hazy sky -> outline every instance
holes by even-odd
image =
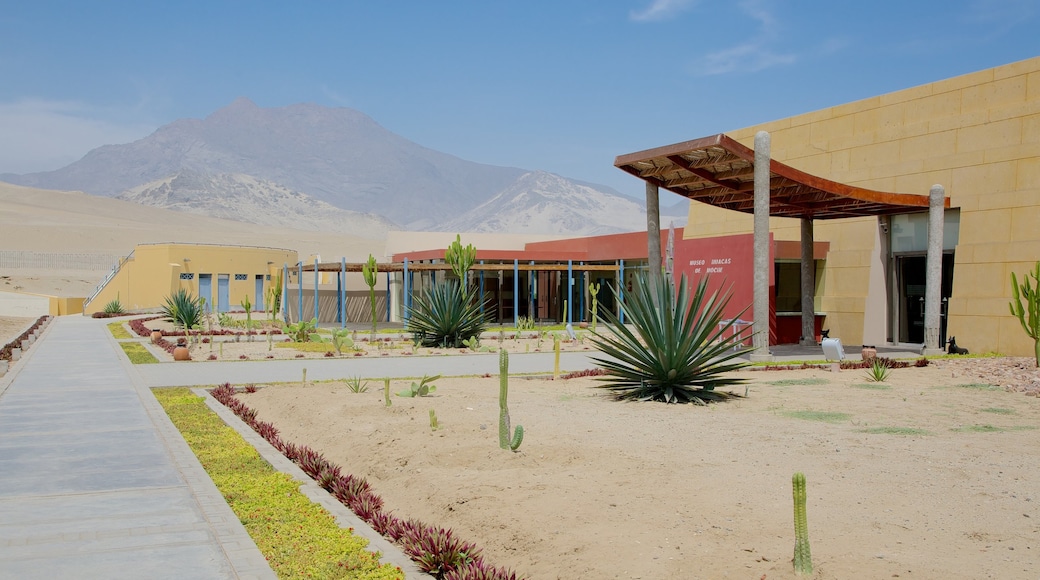
[[[477,162],[551,171],[571,178],[610,185],[626,194],[642,196],[642,183],[613,167],[614,156],[828,107],[1040,55],[1040,3],[1036,0],[916,0],[857,2],[802,0],[709,1],[705,0],[347,1],[36,1],[7,2],[0,12],[0,173],[50,170],[68,164],[98,145],[133,141],[178,118],[202,118],[244,95],[265,108],[305,102],[359,109],[388,129],[422,145]]]

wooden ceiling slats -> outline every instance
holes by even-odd
[[[711,136],[616,157],[615,166],[641,179],[693,200],[748,213],[753,213],[753,197],[754,151],[724,134]],[[770,163],[770,213],[775,216],[828,219],[896,214],[927,210],[929,196],[881,192],[835,182],[803,172],[773,159]],[[943,203],[949,207],[949,197]]]

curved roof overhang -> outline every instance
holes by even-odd
[[[615,166],[639,178],[690,199],[723,208],[748,213],[754,212],[754,150],[723,134],[712,136],[620,156],[615,159]],[[770,216],[818,219],[832,219],[896,214],[928,210],[929,195],[886,193],[843,184],[808,174],[775,160],[770,160]],[[944,208],[951,206],[948,196],[944,201]]]

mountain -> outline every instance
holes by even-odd
[[[549,173],[539,171],[527,173],[486,202],[444,224],[441,231],[478,232],[501,232],[543,234],[589,235],[646,230],[646,213],[644,208],[634,200],[615,193],[611,193]]]
[[[400,227],[381,216],[341,209],[270,181],[243,174],[224,174],[210,175],[184,170],[172,176],[135,187],[120,194],[117,198],[150,206],[263,225],[344,233],[367,238],[383,238],[387,232]]]
[[[383,128],[358,110],[301,104],[277,108],[262,108],[243,97],[203,119],[182,119],[161,127],[150,136],[128,144],[103,146],[89,152],[83,159],[55,171],[23,175],[0,174],[1,181],[45,189],[76,190],[112,197],[143,184],[168,178],[186,170],[204,174],[244,174],[264,179],[343,209],[380,214],[413,230],[444,221],[486,200],[522,175],[524,170],[474,163],[418,145]]]
[[[203,119],[179,119],[132,143],[99,147],[70,165],[54,171],[22,175],[2,174],[0,181],[49,190],[76,190],[107,197],[122,196],[142,203],[264,224],[303,224],[314,218],[319,227],[335,230],[341,219],[359,223],[360,231],[368,231],[380,223],[373,215],[363,219],[357,214],[376,214],[409,230],[492,231],[514,233],[537,231],[572,235],[645,229],[645,222],[639,219],[642,202],[620,195],[609,187],[581,182],[541,172],[475,163],[419,145],[387,130],[358,110],[303,104],[264,109],[242,97]],[[335,214],[319,201],[355,214]]]

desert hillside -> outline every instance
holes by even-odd
[[[350,235],[257,225],[149,207],[129,202],[75,192],[65,192],[35,189],[0,182],[0,252],[26,252],[92,254],[119,256],[128,254],[137,244],[170,242],[234,244],[296,249],[303,259],[318,253],[323,260],[337,260],[341,257],[361,262],[370,253],[382,258],[385,242]],[[0,289],[68,296],[85,296],[107,272],[93,270],[2,268]]]

